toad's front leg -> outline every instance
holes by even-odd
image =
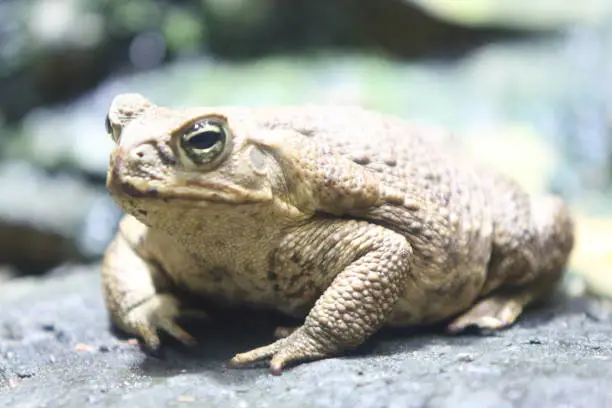
[[[163,330],[175,338],[186,344],[195,344],[194,338],[177,324],[176,319],[181,316],[190,315],[196,317],[206,317],[205,313],[198,310],[183,310],[179,301],[171,291],[172,285],[159,264],[152,259],[146,248],[147,240],[146,227],[131,217],[125,217],[115,238],[107,250],[102,265],[102,279],[104,298],[112,320],[120,328],[143,339],[147,350],[151,352],[157,352],[160,346],[159,330]]]
[[[306,360],[325,358],[356,347],[382,326],[392,311],[398,299],[404,292],[410,279],[411,247],[403,236],[382,227],[361,221],[328,220],[304,226],[294,238],[300,244],[291,246],[297,251],[313,251],[309,257],[319,263],[320,267],[340,271],[312,308],[303,325],[285,337],[269,345],[236,356],[230,361],[233,367],[271,358],[270,368],[273,373],[279,374],[288,363]]]

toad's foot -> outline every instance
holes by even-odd
[[[483,299],[478,302],[470,309],[450,323],[447,328],[448,332],[453,333],[458,333],[470,327],[476,327],[482,330],[498,330],[506,328],[514,323],[523,310],[526,301],[525,296],[518,295],[514,296],[495,295]]]
[[[230,366],[235,367],[241,366],[271,358],[270,367],[272,374],[277,375],[281,374],[284,367],[290,363],[295,362],[320,359],[334,355],[334,349],[330,347],[330,342],[320,342],[314,335],[307,332],[303,326],[294,330],[286,328],[279,328],[283,330],[287,329],[293,331],[285,337],[269,345],[257,348],[253,350],[235,355],[230,362]],[[278,336],[278,328],[275,335]]]
[[[160,329],[166,332],[181,342],[186,345],[193,345],[197,341],[175,322],[180,317],[190,317],[204,319],[208,317],[203,311],[195,310],[180,310],[179,303],[177,299],[173,296],[168,294],[156,294],[132,309],[122,318],[121,326],[129,332],[138,335],[144,340],[145,346],[149,351],[158,352],[161,343],[158,333]]]

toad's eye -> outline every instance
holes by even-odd
[[[193,134],[192,134],[184,138],[183,147],[194,150],[206,150],[211,148],[217,144],[222,142],[224,137],[223,132],[218,130],[208,130]]]
[[[219,156],[224,150],[228,136],[223,124],[216,120],[208,119],[197,123],[183,134],[180,141],[181,147],[190,160],[197,164],[209,163]]]

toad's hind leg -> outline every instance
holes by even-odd
[[[523,290],[517,293],[497,294],[491,295],[480,300],[466,312],[455,319],[448,325],[447,330],[451,333],[458,333],[470,327],[475,327],[486,330],[496,330],[505,328],[514,323],[523,310],[525,306],[533,300],[533,291],[528,288],[524,288]]]
[[[412,248],[404,237],[391,230],[362,221],[321,219],[299,227],[290,237],[290,246],[282,245],[278,255],[289,260],[296,253],[318,264],[321,272],[333,276],[331,283],[324,285],[324,289],[305,319],[304,324],[297,328],[281,328],[275,333],[280,339],[268,345],[238,354],[229,363],[235,367],[269,359],[271,371],[279,375],[287,364],[330,357],[359,346],[385,323],[405,288],[411,286],[413,276],[411,266],[413,258]]]
[[[489,330],[502,329],[512,324],[529,304],[545,298],[552,293],[562,275],[574,242],[573,224],[567,208],[560,199],[551,195],[535,199],[529,204],[521,200],[513,200],[515,216],[501,215],[497,219],[492,257],[489,265],[487,281],[483,289],[484,297],[463,314],[452,321],[448,327],[449,332],[459,332],[469,327],[476,327]]]

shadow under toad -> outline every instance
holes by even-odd
[[[262,376],[269,376],[268,362],[264,361],[241,368],[230,368],[227,363],[235,354],[274,342],[273,332],[277,326],[298,326],[302,321],[271,312],[237,309],[235,310],[218,310],[211,314],[213,318],[207,322],[188,320],[181,322],[183,327],[199,341],[197,345],[188,347],[161,333],[164,346],[157,355],[148,354],[138,368],[148,375],[155,377],[169,377],[184,374],[205,372],[223,383],[238,384],[249,383]],[[474,328],[457,335],[450,335],[445,332],[446,322],[426,327],[383,328],[355,350],[343,354],[340,358],[350,360],[386,356],[416,351],[427,346],[433,342],[457,348],[457,352],[461,352],[461,348],[490,336],[501,337],[505,336],[506,331],[484,332]],[[510,330],[517,328],[527,329],[545,324],[554,319],[567,314],[587,313],[591,301],[581,298],[573,299],[559,293],[544,304],[527,310]],[[291,371],[291,367],[287,367],[285,376]],[[120,332],[115,331],[115,335],[122,336]]]

